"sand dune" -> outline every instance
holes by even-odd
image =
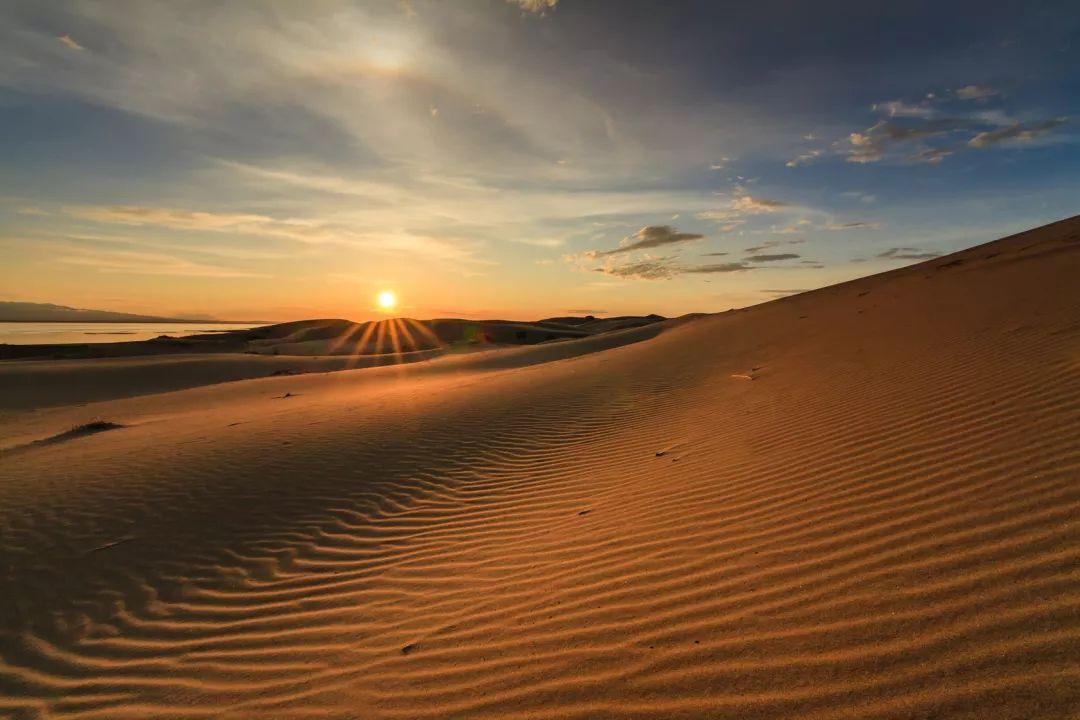
[[[655,334],[650,327],[665,319],[656,315],[604,318],[566,317],[529,323],[497,320],[475,321],[452,319],[421,321],[399,318],[361,323],[338,319],[301,321],[183,338],[162,337],[155,340],[64,345],[0,345],[0,412],[79,404],[178,390],[244,379],[396,365],[516,346],[525,346],[610,335],[614,338],[592,341],[552,353],[511,353],[493,361],[497,365],[518,361],[510,358],[536,357],[538,362],[631,342]],[[492,357],[473,362],[475,368],[492,367]]]
[[[930,262],[743,310],[557,343],[330,374],[277,377],[0,416],[0,685],[0,716],[71,718],[1070,718],[1080,705],[1080,221],[1076,218]],[[61,435],[95,416],[123,427]]]

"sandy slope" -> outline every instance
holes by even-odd
[[[596,352],[598,338],[432,362],[325,375],[274,378],[4,417],[0,434],[43,439],[95,413],[128,427],[0,454],[0,712],[17,717],[156,718],[1068,718],[1080,705],[1080,221],[1075,219],[925,264],[741,311],[659,326],[654,337]]]

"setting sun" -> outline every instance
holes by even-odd
[[[392,291],[381,291],[377,297],[377,304],[380,309],[387,311],[393,310],[397,304],[397,299],[396,294]]]

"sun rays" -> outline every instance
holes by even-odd
[[[352,356],[348,366],[353,368],[364,358],[377,358],[380,364],[396,364],[405,362],[408,355],[442,349],[446,345],[433,331],[422,322],[408,318],[391,318],[384,320],[378,320],[355,324],[331,342],[327,350],[328,354],[336,355],[345,354]]]

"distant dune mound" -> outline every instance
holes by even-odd
[[[580,318],[563,318],[533,322],[494,320],[437,319],[420,321],[407,318],[396,318],[358,323],[342,319],[314,319],[262,326],[257,328],[179,337],[163,336],[147,341],[94,343],[63,345],[0,345],[0,359],[68,359],[126,357],[173,354],[236,353],[307,356],[352,355],[399,355],[424,351],[438,351],[496,345],[529,345],[550,341],[580,338],[616,330],[640,327],[664,320],[663,316],[652,315],[644,317]]]

